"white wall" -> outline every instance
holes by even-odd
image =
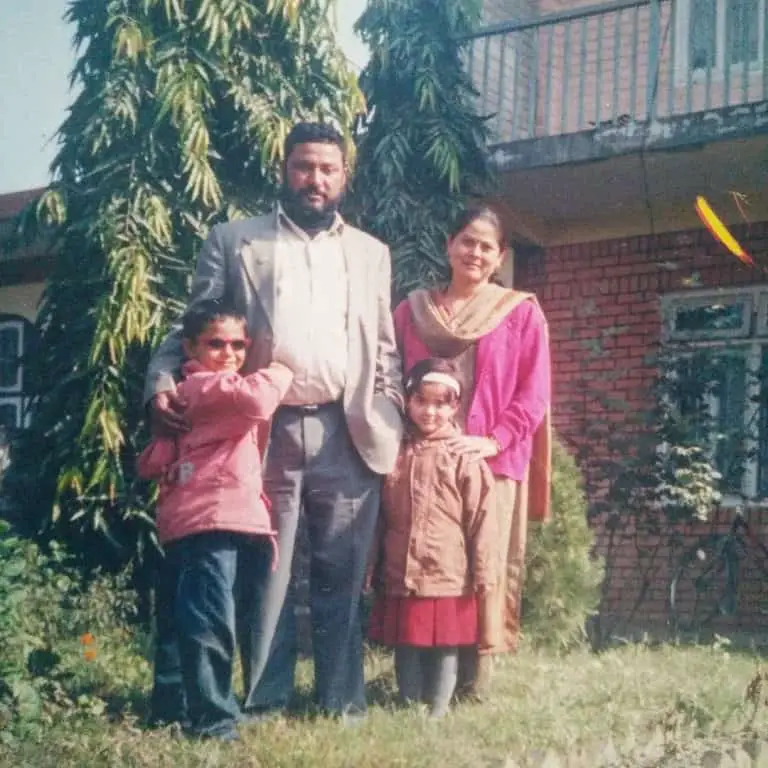
[[[38,304],[45,286],[45,282],[36,282],[5,286],[0,286],[0,314],[10,314],[19,315],[33,322],[36,317]]]

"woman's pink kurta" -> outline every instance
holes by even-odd
[[[476,342],[475,384],[467,415],[466,430],[469,435],[494,437],[502,447],[501,453],[487,461],[493,473],[518,481],[523,480],[531,458],[534,433],[543,420],[550,402],[550,364],[545,317],[535,301],[527,300],[516,306],[496,328]],[[396,333],[406,372],[417,362],[432,355],[418,334],[407,300],[400,303],[394,313]]]

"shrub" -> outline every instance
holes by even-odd
[[[46,555],[32,542],[13,536],[6,522],[0,520],[0,694],[0,740],[6,741],[38,731],[64,717],[98,715],[115,706],[122,710],[140,696],[139,690],[148,677],[148,665],[140,653],[141,636],[132,627],[136,600],[126,586],[128,575],[110,576],[96,575],[86,581],[73,567],[60,547],[53,545]]]
[[[603,576],[603,563],[593,555],[594,536],[587,522],[587,504],[581,474],[574,460],[562,445],[556,442],[553,447],[552,519],[548,524],[537,526],[529,531],[523,604],[523,628],[525,634],[533,644],[564,649],[586,638],[586,621],[596,613],[600,600],[600,587]]]

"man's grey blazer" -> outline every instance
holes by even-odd
[[[402,379],[400,358],[396,346],[390,306],[390,257],[387,245],[346,223],[341,233],[349,286],[348,319],[348,359],[343,404],[350,435],[358,452],[372,471],[383,475],[393,469],[402,437]],[[273,324],[276,299],[274,261],[277,233],[277,215],[272,214],[220,224],[214,227],[199,254],[188,309],[201,301],[227,297],[246,313],[252,342],[244,368],[246,374],[270,363],[273,347]],[[173,389],[183,360],[181,325],[176,325],[154,353],[148,368],[145,387],[145,403],[160,392]]]

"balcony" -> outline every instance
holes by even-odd
[[[529,210],[532,218],[592,222],[602,214],[649,207],[646,186],[657,187],[653,202],[663,210],[684,206],[696,194],[718,189],[737,190],[762,197],[768,148],[768,37],[766,0],[623,0],[573,7],[579,0],[570,0],[568,10],[549,14],[546,9],[564,5],[556,0],[539,0],[539,15],[486,26],[471,37],[466,65],[478,92],[478,111],[489,116],[490,152],[505,181],[503,195],[517,211]]]

